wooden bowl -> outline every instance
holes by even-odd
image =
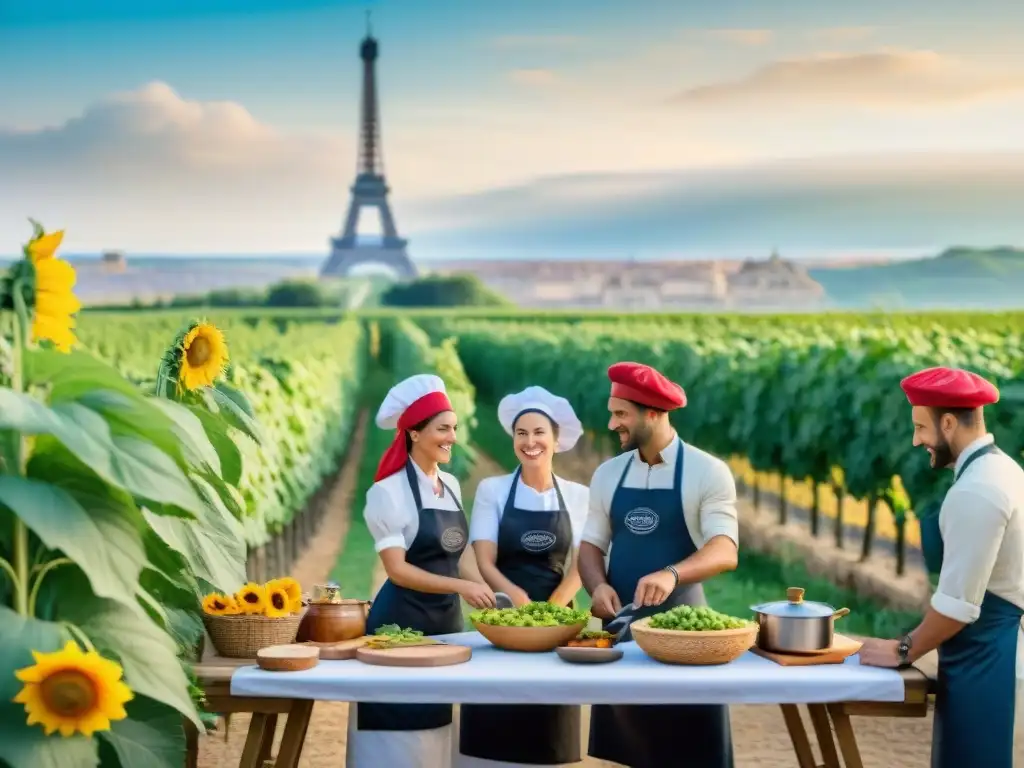
[[[756,624],[737,629],[702,631],[685,631],[650,628],[650,617],[631,623],[630,628],[633,638],[641,649],[651,658],[664,663],[690,665],[715,665],[728,663],[738,658],[755,645],[758,629]]]
[[[319,660],[319,649],[311,646],[300,644],[286,644],[260,649],[257,653],[257,664],[262,670],[278,672],[303,671],[315,667]]]
[[[586,625],[585,622],[569,625],[549,627],[519,627],[491,625],[472,622],[478,632],[496,647],[506,650],[526,652],[544,652],[553,650],[578,635]]]

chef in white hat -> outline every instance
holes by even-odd
[[[439,376],[415,375],[392,387],[375,417],[378,427],[396,430],[394,441],[382,457],[373,484],[367,492],[364,517],[388,577],[376,595],[367,620],[367,634],[388,623],[420,631],[429,636],[463,631],[460,596],[476,608],[495,607],[495,597],[489,586],[459,577],[459,560],[467,544],[468,524],[462,507],[460,486],[456,478],[438,467],[449,462],[456,441],[457,419]],[[350,710],[346,765],[350,768],[449,768],[452,758],[452,705],[358,703]]]
[[[481,575],[496,592],[505,592],[517,606],[539,600],[568,606],[581,586],[575,556],[589,509],[589,491],[586,486],[556,477],[553,470],[553,454],[571,450],[582,434],[582,426],[569,402],[536,385],[502,399],[498,407],[498,420],[513,439],[513,448],[520,465],[515,472],[482,480],[476,492],[471,519],[470,538]],[[563,766],[581,761],[579,706],[543,705],[465,705],[461,706],[459,768],[495,768],[509,766]]]

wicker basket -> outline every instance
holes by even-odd
[[[258,650],[275,645],[291,644],[295,641],[302,615],[297,614],[276,618],[254,615],[235,615],[217,616],[204,614],[203,619],[211,641],[218,655],[227,658],[255,658]]]
[[[480,634],[495,646],[504,650],[527,652],[544,652],[551,651],[575,637],[587,625],[583,623],[545,627],[521,627],[490,625],[474,622],[474,626]]]
[[[714,631],[687,631],[656,629],[649,626],[650,617],[631,623],[630,628],[634,640],[645,653],[657,661],[670,664],[701,665],[713,665],[724,664],[734,660],[750,649],[756,641],[758,626],[754,624],[744,628]]]

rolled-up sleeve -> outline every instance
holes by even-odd
[[[470,522],[470,542],[481,541],[488,541],[497,543],[499,530],[498,500],[495,491],[495,483],[489,479],[483,481],[479,484],[475,495]]]
[[[699,516],[701,533],[705,542],[722,535],[729,537],[738,547],[738,520],[736,487],[733,475],[728,465],[723,461],[716,459],[709,464],[705,473],[701,496]]]
[[[976,621],[1001,544],[1008,519],[1008,505],[999,503],[998,499],[954,487],[946,495],[940,515],[940,526],[943,542],[943,558],[938,585],[931,601],[932,608],[947,617],[966,624]]]
[[[407,549],[404,531],[408,523],[407,511],[399,508],[385,488],[378,484],[374,484],[367,490],[364,517],[369,531],[375,543],[375,549],[378,553],[385,549],[397,547]]]
[[[608,473],[607,469],[610,465],[605,463],[595,471],[590,484],[588,504],[588,512],[581,539],[597,547],[606,554],[611,543],[610,500],[612,495],[607,487]]]

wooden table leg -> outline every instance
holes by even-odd
[[[828,711],[825,704],[808,704],[807,706],[816,735],[823,762],[824,768],[840,768],[839,757],[837,753]]]
[[[184,719],[184,729],[186,748],[185,768],[198,768],[198,739],[199,737],[198,730],[191,720]]]
[[[797,704],[781,704],[780,708],[795,751],[799,768],[817,768],[807,733],[805,728]]]
[[[293,700],[291,709],[287,718],[282,739],[275,764],[275,768],[297,768],[303,747],[311,716],[314,702],[310,700]]]
[[[277,714],[268,714],[266,720],[259,755],[260,764],[261,768],[265,761],[271,761],[272,757],[273,744],[277,725]]]
[[[850,718],[848,714],[841,705],[829,704],[828,711],[834,726],[838,743],[846,768],[863,768],[863,764]]]
[[[268,720],[272,715],[258,712],[252,714],[248,731],[240,762],[238,768],[262,768],[261,754],[267,730]]]

